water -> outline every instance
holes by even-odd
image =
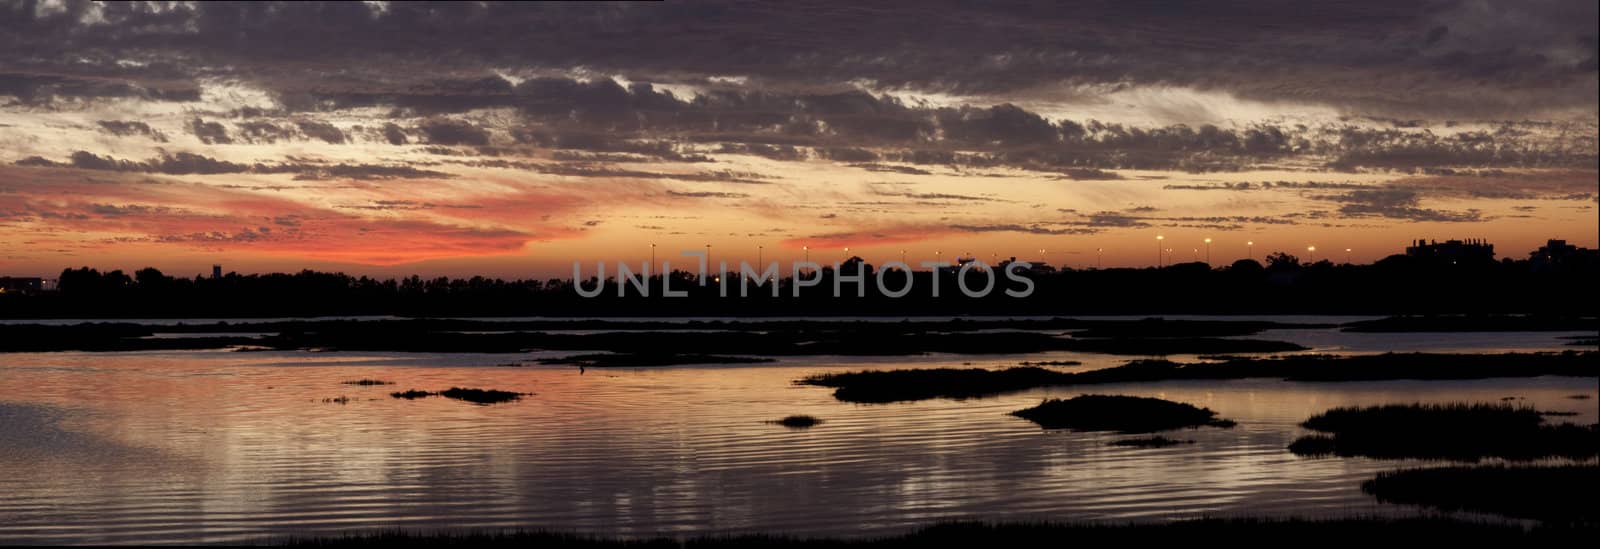
[[[1006,414],[1049,397],[1074,397],[1081,389],[1052,388],[976,400],[860,405],[837,402],[826,388],[793,385],[808,374],[845,369],[956,366],[1001,367],[1023,360],[1083,360],[1075,370],[1119,364],[1128,357],[1059,353],[1020,356],[800,357],[765,365],[576,371],[570,367],[503,367],[562,352],[518,355],[184,351],[180,352],[3,354],[0,368],[0,543],[143,543],[222,542],[388,528],[547,528],[623,536],[723,532],[784,532],[821,535],[888,533],[949,519],[1138,521],[1228,515],[1313,517],[1417,514],[1418,508],[1377,503],[1358,486],[1377,472],[1424,462],[1296,458],[1284,448],[1304,432],[1296,423],[1329,407],[1403,402],[1502,401],[1579,414],[1553,420],[1594,423],[1600,399],[1576,400],[1569,395],[1597,393],[1593,379],[1541,378],[1438,382],[1291,383],[1278,381],[1176,382],[1092,387],[1092,392],[1158,397],[1212,408],[1240,426],[1166,433],[1196,444],[1157,449],[1110,447],[1117,434],[1048,431]],[[1426,334],[1426,350],[1561,349],[1556,334]],[[519,402],[486,406],[439,398],[405,401],[386,396],[391,390],[479,387],[535,393]],[[1399,334],[1300,333],[1314,347],[1364,353],[1400,341],[1368,339]],[[765,423],[792,414],[813,414],[825,422],[807,431]],[[394,380],[394,386],[364,387],[340,383],[361,378]]]

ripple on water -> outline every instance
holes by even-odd
[[[1565,398],[1595,392],[1592,380],[1549,378],[1480,381],[1297,384],[1266,380],[1096,386],[1092,393],[1158,397],[1210,408],[1240,425],[1166,433],[1196,443],[1158,449],[1107,446],[1124,435],[1047,430],[1006,414],[1050,398],[1069,398],[1086,391],[1056,387],[982,399],[867,405],[838,403],[827,388],[794,386],[792,380],[820,371],[868,367],[849,358],[807,357],[748,367],[577,370],[563,367],[490,367],[532,356],[207,352],[174,353],[57,353],[8,355],[0,379],[0,441],[0,539],[24,543],[150,543],[248,541],[271,535],[336,533],[354,529],[555,527],[614,535],[770,531],[806,534],[882,533],[947,519],[1161,520],[1206,515],[1330,516],[1416,513],[1412,508],[1380,504],[1360,492],[1359,483],[1377,472],[1414,463],[1296,458],[1285,450],[1306,417],[1335,406],[1398,402],[1497,401],[1508,395],[1541,409],[1579,413],[1559,420],[1595,422],[1597,401]],[[485,406],[445,399],[399,400],[387,395],[397,389],[442,390],[456,385],[534,393],[518,402]],[[933,356],[870,359],[870,368],[1004,366],[1011,358]],[[808,430],[791,430],[767,422],[798,413],[824,420]],[[393,380],[394,386],[360,387],[341,383],[358,377]],[[1109,359],[1087,358],[1085,369]],[[322,401],[346,395],[346,405]]]

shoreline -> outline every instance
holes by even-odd
[[[1278,519],[1256,518],[1206,518],[1157,523],[1104,522],[941,522],[890,535],[834,536],[802,536],[764,533],[623,537],[528,529],[497,530],[437,531],[387,530],[321,537],[279,536],[258,540],[257,545],[293,547],[381,546],[417,544],[442,544],[481,546],[634,547],[665,548],[774,547],[797,548],[827,547],[1060,547],[1063,542],[1190,543],[1202,536],[1223,536],[1232,544],[1281,546],[1291,535],[1317,539],[1316,546],[1337,543],[1370,543],[1376,536],[1389,542],[1400,541],[1463,543],[1475,546],[1493,543],[1546,543],[1589,539],[1600,530],[1600,524],[1538,524],[1527,526],[1514,522],[1418,517],[1414,518]]]

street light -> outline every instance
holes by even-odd
[[[1351,255],[1352,249],[1350,248],[1346,248],[1345,250],[1347,255],[1346,260],[1346,264],[1351,264]]]
[[[1211,262],[1211,248],[1212,238],[1205,238],[1204,241],[1206,245],[1206,263],[1209,265]]]
[[[1314,253],[1316,249],[1315,246],[1308,246],[1307,250],[1308,252],[1308,263],[1314,263]]]
[[[1247,241],[1247,250],[1248,258],[1253,260],[1253,241]]]
[[[1096,268],[1098,269],[1102,268],[1103,248],[1097,248],[1097,261]]]
[[[1157,251],[1158,249],[1158,268],[1162,267],[1163,259],[1163,244],[1164,236],[1159,235],[1155,238],[1158,242]]]

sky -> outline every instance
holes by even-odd
[[[1205,260],[1218,264],[1274,252],[1366,263],[1399,252],[1413,239],[1483,238],[1519,259],[1551,237],[1597,248],[1598,5],[1592,0],[1432,1],[1352,0],[1304,1],[844,2],[603,4],[391,3],[117,3],[0,0],[0,275],[50,277],[71,266],[129,270],[152,266],[174,275],[209,273],[212,263],[240,273],[318,269],[373,276],[570,276],[573,262],[642,262],[711,246],[713,260],[835,261],[854,254],[872,261],[1015,257],[1078,268]]]

